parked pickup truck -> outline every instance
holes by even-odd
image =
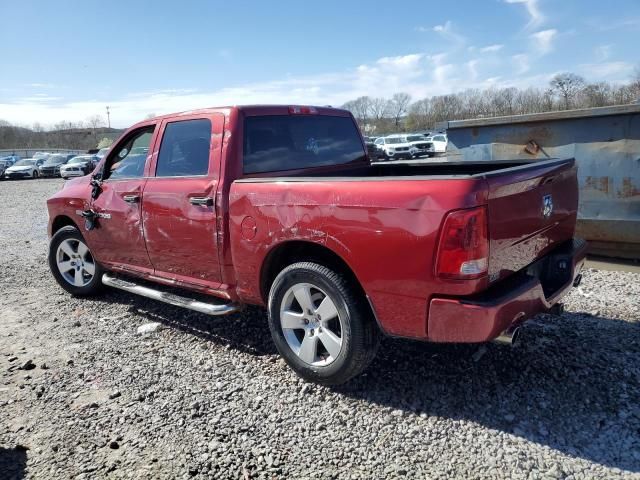
[[[552,309],[579,279],[587,244],[574,236],[578,196],[575,160],[371,165],[354,118],[346,110],[301,106],[248,106],[205,109],[145,120],[127,130],[89,176],[69,180],[49,201],[49,267],[60,286],[75,296],[94,295],[105,285],[212,315],[231,314],[250,304],[268,308],[268,325],[276,347],[293,370],[306,379],[325,384],[343,383],[363,371],[374,357],[382,335],[436,342],[481,342],[509,338],[525,319]]]

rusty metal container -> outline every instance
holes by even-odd
[[[640,104],[627,105],[535,114],[444,122],[436,127],[447,130],[449,142],[447,155],[449,159],[474,161],[524,159],[533,161],[551,158],[576,158],[580,193],[577,234],[590,241],[591,253],[615,257],[640,259]]]

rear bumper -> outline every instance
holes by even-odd
[[[439,342],[468,343],[483,342],[495,339],[504,331],[518,325],[537,314],[546,312],[570,290],[576,280],[585,261],[587,244],[583,239],[573,239],[555,250],[517,274],[502,281],[481,295],[471,298],[459,299],[433,298],[429,304],[428,327],[428,337],[430,341]]]

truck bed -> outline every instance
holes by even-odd
[[[426,336],[424,325],[416,324],[415,318],[426,311],[430,295],[467,296],[476,294],[516,273],[572,238],[576,218],[577,190],[574,160],[570,159],[539,162],[511,162],[398,164],[346,167],[327,172],[290,173],[286,176],[259,176],[234,180],[230,190],[230,233],[233,262],[238,270],[240,294],[255,302],[265,301],[257,296],[261,288],[255,282],[265,257],[280,245],[290,241],[318,243],[337,253],[355,272],[381,318],[397,327],[393,334],[418,338]],[[436,277],[434,263],[443,222],[448,212],[481,206],[486,207],[489,247],[488,272],[482,279],[451,281]],[[554,205],[545,213],[545,197]],[[398,298],[407,299],[398,311]]]
[[[439,179],[446,178],[476,177],[483,178],[492,174],[508,174],[508,170],[516,169],[520,171],[530,168],[534,169],[546,165],[560,165],[568,160],[552,159],[541,162],[537,161],[514,160],[502,161],[447,161],[411,163],[385,163],[377,162],[370,165],[346,166],[342,168],[333,168],[329,170],[318,169],[318,171],[311,173],[309,171],[289,173],[285,176],[279,175],[265,175],[247,176],[237,181],[255,181],[261,179],[266,181],[281,180],[304,180],[309,179],[320,180],[324,178],[332,180],[345,180],[352,179],[356,180],[377,179],[391,180],[395,177],[400,179],[410,177],[435,177]]]

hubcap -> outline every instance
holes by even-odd
[[[303,362],[315,366],[326,366],[332,363],[338,356],[342,348],[343,332],[342,320],[334,302],[325,292],[316,286],[308,283],[299,283],[288,289],[283,298],[280,309],[280,320],[283,333],[289,347]]]
[[[77,287],[83,287],[89,284],[92,280],[95,274],[95,262],[88,247],[82,241],[75,239],[66,239],[60,243],[56,255],[56,261],[58,269],[64,279],[70,284]]]

